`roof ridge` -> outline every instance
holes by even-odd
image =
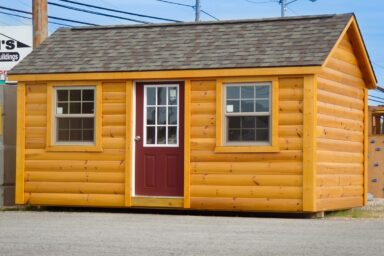
[[[162,27],[179,26],[195,26],[208,25],[231,24],[252,23],[263,22],[286,21],[291,21],[311,19],[321,19],[330,18],[336,16],[346,16],[348,15],[353,16],[353,13],[345,13],[343,14],[335,14],[313,15],[296,16],[267,18],[251,19],[228,20],[216,21],[190,22],[163,23],[143,24],[118,25],[94,26],[89,26],[73,27],[68,30],[92,30],[107,29],[140,28]]]

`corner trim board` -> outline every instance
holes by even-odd
[[[126,82],[126,124],[125,157],[125,206],[129,207],[132,203],[131,195],[132,173],[132,152],[133,138],[132,133],[133,127],[133,123],[132,119],[133,115],[132,111],[133,109],[133,82],[134,81],[130,80]]]
[[[17,150],[16,159],[16,179],[15,202],[17,204],[25,204],[24,197],[24,182],[25,160],[25,107],[26,87],[25,83],[18,83],[17,92],[17,135],[16,152]]]
[[[190,138],[191,130],[190,126],[191,110],[191,80],[187,79],[189,80],[185,80],[184,87],[184,95],[185,93],[184,102],[184,208],[190,208]]]
[[[303,212],[317,212],[316,203],[316,173],[317,151],[317,143],[316,141],[317,137],[316,133],[317,121],[317,75],[308,75],[304,77],[304,84],[303,107],[303,114],[304,118],[303,123]]]

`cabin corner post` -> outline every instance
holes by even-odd
[[[191,104],[191,80],[185,80],[184,90],[185,97],[184,102],[185,100],[184,115],[184,208],[190,208],[190,152],[190,132]]]
[[[363,193],[363,205],[367,205],[368,203],[368,136],[369,130],[368,132],[369,127],[368,122],[369,122],[368,115],[368,90],[366,87],[364,90],[364,155],[364,161],[363,159],[364,167],[363,165],[364,170],[363,175],[365,176],[363,177],[364,185],[363,183],[364,188]]]
[[[25,154],[25,101],[26,87],[25,83],[18,83],[17,88],[17,131],[16,154],[16,177],[15,200],[15,204],[24,204],[24,188]]]
[[[132,204],[131,199],[132,193],[131,195],[132,171],[132,165],[133,137],[132,133],[133,129],[133,108],[134,110],[133,101],[133,81],[129,79],[126,83],[126,127],[125,150],[125,206],[129,208]]]
[[[316,143],[317,135],[316,137],[317,115],[317,75],[306,75],[304,78],[303,112],[304,119],[303,120],[303,212],[316,212],[316,162],[317,154]]]

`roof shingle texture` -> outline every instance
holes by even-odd
[[[63,28],[58,30],[36,49],[19,63],[10,73],[15,74],[71,73],[88,72],[150,71],[161,70],[180,70],[226,68],[282,67],[291,66],[317,66],[322,65],[353,14],[342,14],[340,15],[306,16],[298,17],[267,19],[215,22],[158,24],[144,25],[92,27],[72,28]]]

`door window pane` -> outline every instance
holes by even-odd
[[[177,107],[168,107],[168,124],[177,124]]]
[[[173,126],[169,127],[168,128],[168,144],[177,144],[177,127]]]
[[[165,87],[159,87],[157,88],[158,96],[157,101],[157,105],[166,105],[166,94],[167,88]]]
[[[147,124],[151,125],[154,124],[155,124],[155,120],[156,108],[154,107],[147,107]]]
[[[164,126],[158,126],[157,129],[157,144],[166,144],[166,127]]]
[[[177,105],[177,87],[169,87],[168,90],[168,105]]]
[[[156,88],[152,87],[148,87],[147,90],[147,105],[156,105]]]
[[[155,127],[147,127],[146,134],[146,143],[149,144],[155,144]]]
[[[157,110],[157,124],[166,124],[166,107],[158,107]]]

